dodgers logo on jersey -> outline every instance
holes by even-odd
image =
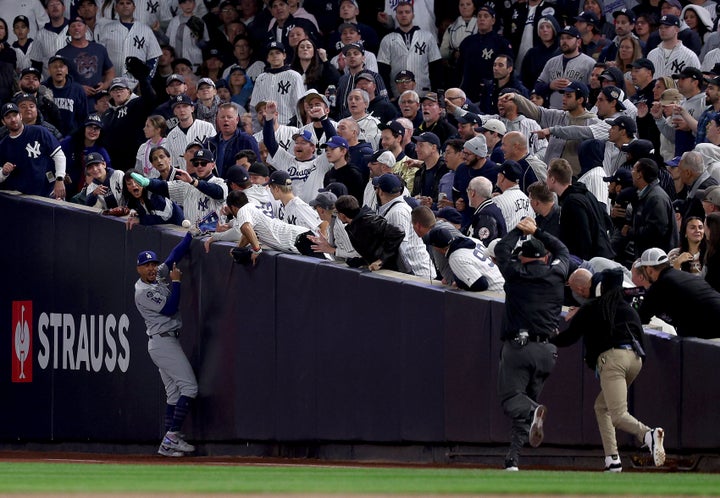
[[[40,146],[39,142],[36,140],[33,145],[32,145],[28,143],[25,148],[29,158],[35,159],[39,157],[41,155]]]

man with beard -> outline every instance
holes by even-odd
[[[36,99],[38,108],[44,118],[54,126],[58,127],[61,121],[59,109],[54,103],[51,98],[47,97],[44,92],[40,92],[40,87],[41,72],[37,68],[31,67],[22,70],[18,84],[22,92],[34,96]]]
[[[484,114],[498,114],[498,99],[501,92],[507,88],[513,88],[515,93],[519,93],[525,97],[529,97],[529,93],[527,89],[517,77],[514,72],[514,62],[512,57],[507,54],[501,54],[496,57],[493,63],[493,80],[485,81],[480,107]]]

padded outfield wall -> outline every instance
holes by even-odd
[[[200,381],[200,395],[184,430],[192,441],[202,443],[256,443],[282,445],[302,443],[448,446],[452,444],[505,444],[510,422],[503,416],[495,392],[504,302],[491,296],[449,290],[432,283],[347,268],[330,262],[264,252],[255,268],[235,265],[228,254],[229,245],[215,243],[208,255],[197,239],[180,267],[183,272],[181,309],[184,322],[181,340]],[[164,402],[161,380],[148,355],[144,325],[134,306],[135,258],[139,250],[152,249],[164,257],[184,233],[168,227],[136,227],[128,233],[122,220],[100,216],[98,212],[52,201],[0,194],[2,216],[0,318],[4,339],[0,341],[2,408],[0,412],[0,442],[74,442],[143,444],[156,442],[162,433]],[[719,412],[720,384],[715,370],[720,361],[720,343],[695,339],[681,339],[657,333],[648,337],[648,361],[630,396],[632,412],[647,423],[666,427],[668,449],[684,452],[711,451],[720,447]],[[582,347],[561,349],[559,360],[541,398],[552,411],[545,442],[565,447],[600,446],[592,405],[600,387],[582,360]]]

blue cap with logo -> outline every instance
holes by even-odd
[[[301,130],[291,136],[294,141],[298,138],[301,138],[306,141],[314,145],[318,144],[317,143],[317,139],[315,133],[309,130],[305,129],[306,130]]]
[[[346,139],[338,135],[331,137],[326,143],[321,146],[324,148],[328,147],[331,148],[336,148],[341,147],[349,150],[349,145]]]
[[[209,163],[210,162],[214,162],[215,160],[213,153],[209,150],[204,148],[199,149],[201,150],[196,151],[191,161],[192,163],[203,162]]]
[[[138,254],[137,259],[137,267],[148,263],[153,262],[159,263],[159,260],[155,252],[151,251],[143,251]]]
[[[178,105],[185,105],[194,106],[194,104],[192,100],[188,95],[184,94],[173,96],[171,105],[172,109]]]

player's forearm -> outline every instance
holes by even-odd
[[[179,262],[187,253],[189,251],[192,239],[192,235],[189,231],[183,238],[173,249],[166,260],[165,264],[168,268],[172,268],[173,264]]]
[[[179,308],[181,289],[181,281],[173,281],[171,293],[162,309],[161,308],[160,313],[166,316],[173,316],[178,312]]]
[[[240,227],[241,234],[248,240],[251,247],[254,250],[261,248],[260,242],[253,228],[248,221]]]

